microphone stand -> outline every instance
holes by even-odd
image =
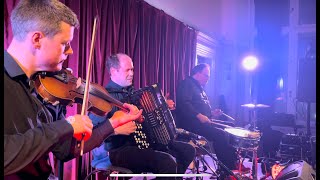
[[[236,178],[234,179],[241,180],[238,176],[237,176],[229,169],[219,160],[216,157],[212,156],[212,154],[206,149],[194,139],[192,139],[192,142],[197,145],[200,149],[207,153],[207,155],[208,155],[219,164],[221,168],[222,166],[224,170],[230,175],[234,177]]]

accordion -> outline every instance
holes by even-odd
[[[159,149],[166,148],[170,141],[174,139],[177,135],[175,122],[170,110],[167,105],[164,97],[157,84],[143,88],[133,92],[130,96],[130,102],[138,107],[139,109],[143,109],[143,116],[144,120],[141,124],[136,122],[137,127],[136,131],[132,135],[138,148],[143,149],[151,148],[155,149]]]

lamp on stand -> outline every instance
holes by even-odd
[[[246,107],[250,107],[249,110],[249,114],[250,130],[255,131],[257,131],[256,126],[257,119],[256,118],[256,103],[253,91],[253,71],[257,68],[258,64],[258,58],[252,55],[248,55],[250,56],[247,56],[243,59],[242,64],[243,68],[249,73],[249,95],[251,103],[250,104],[246,104]],[[257,150],[255,150],[253,151],[252,162],[252,176],[253,180],[257,180],[257,161],[258,159],[257,154]]]

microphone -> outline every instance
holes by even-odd
[[[194,138],[198,140],[206,140],[205,137],[199,135],[185,130],[181,128],[176,128],[177,133],[183,135],[190,136],[188,137]]]

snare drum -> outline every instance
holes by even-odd
[[[229,127],[231,128],[227,128],[223,129],[229,134],[229,143],[235,148],[245,150],[256,150],[258,147],[259,142],[260,138],[260,133],[251,131],[238,127],[232,128],[234,127]]]

